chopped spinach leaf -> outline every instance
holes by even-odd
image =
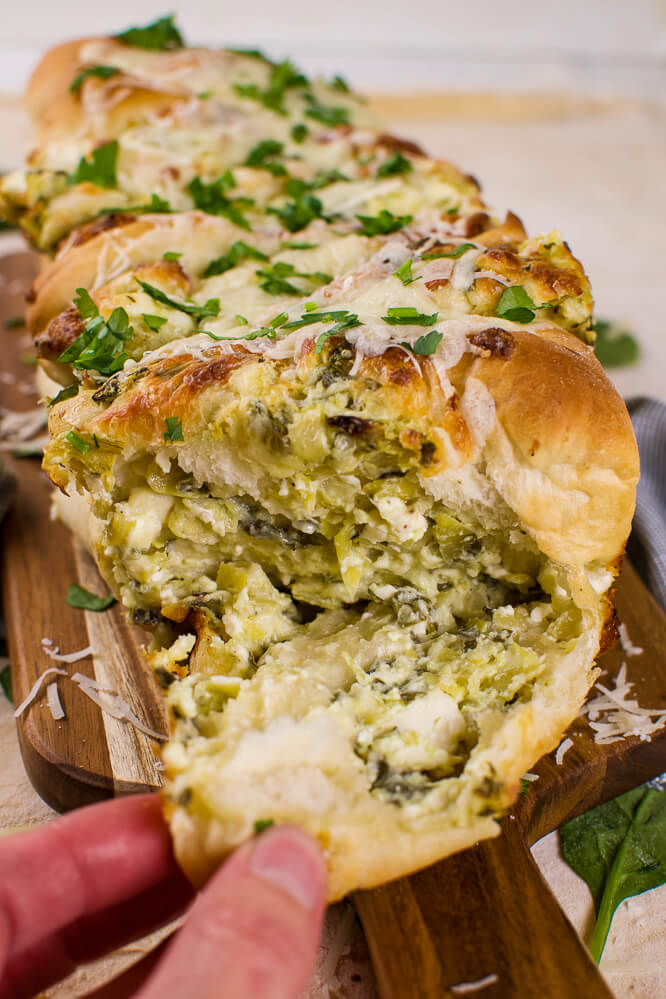
[[[404,156],[400,151],[397,151],[385,160],[379,167],[376,173],[376,177],[379,178],[407,173],[413,169],[411,161]]]
[[[209,263],[203,273],[203,277],[210,277],[224,273],[236,266],[245,260],[250,259],[264,261],[268,259],[266,255],[256,248],[242,241],[238,240],[233,243],[228,253],[222,255]]]
[[[640,349],[637,340],[628,332],[612,322],[604,320],[598,320],[593,324],[593,329],[596,334],[596,340],[594,344],[594,351],[599,361],[604,367],[613,368],[631,365],[637,361],[640,355]]]
[[[91,449],[91,445],[81,437],[74,431],[69,431],[65,436],[67,441],[77,450],[84,455],[88,453]]]
[[[238,226],[251,231],[251,227],[241,210],[254,204],[253,198],[241,197],[233,199],[228,198],[225,192],[235,187],[235,179],[231,171],[227,170],[216,180],[210,183],[206,183],[197,175],[188,184],[186,189],[192,198],[195,207],[209,214],[218,215],[225,217]]]
[[[269,818],[270,819],[259,819],[254,822],[254,831],[256,835],[271,827],[275,825],[274,820]]]
[[[386,209],[382,209],[376,216],[355,215],[361,224],[361,234],[369,236],[374,236],[378,235],[389,234],[400,229],[409,224],[412,220],[412,215],[400,216],[396,216],[391,212]]]
[[[193,303],[182,302],[170,297],[160,289],[151,284],[143,281],[135,276],[135,279],[145,292],[156,301],[185,313],[198,320],[211,317],[216,317],[219,315],[220,307],[219,299],[210,299],[202,307]]]
[[[116,603],[115,597],[111,594],[104,597],[97,596],[78,584],[70,584],[67,591],[66,597],[66,601],[68,605],[76,609],[80,609],[97,612],[101,612],[108,609]]]
[[[236,314],[233,319],[240,325],[248,325],[249,323],[247,319],[247,318],[240,314]]]
[[[82,156],[75,171],[67,176],[67,183],[71,185],[88,182],[103,188],[115,188],[117,184],[116,167],[119,145],[117,139],[96,148],[92,152],[90,160]]]
[[[443,337],[442,333],[436,330],[431,330],[430,332],[421,336],[412,344],[403,341],[401,345],[416,355],[425,356],[431,355],[435,353]]]
[[[342,93],[351,93],[351,90],[345,79],[339,75],[335,75],[329,84],[330,87],[335,90]]]
[[[175,24],[173,14],[159,19],[143,27],[132,27],[114,37],[129,46],[153,50],[164,50],[175,49],[184,47],[184,39]]]
[[[73,94],[80,92],[82,86],[86,79],[93,77],[103,79],[107,79],[121,71],[117,67],[105,65],[96,65],[82,70],[72,81],[69,87],[69,92]]]
[[[644,786],[626,793],[566,823],[560,830],[560,841],[564,859],[588,884],[594,898],[597,922],[589,947],[595,960],[600,960],[615,911],[624,899],[666,883],[666,791]]]
[[[305,250],[317,248],[320,244],[315,243],[292,241],[285,241],[280,244],[280,249],[285,250]]]
[[[162,254],[162,259],[168,261],[176,261],[183,256],[183,252],[172,251],[168,251]]]
[[[430,314],[419,313],[415,307],[392,307],[387,309],[387,315],[382,316],[382,320],[389,325],[407,325],[430,326],[434,325],[438,319],[438,313]]]
[[[163,438],[165,442],[175,442],[184,440],[181,421],[178,417],[166,417],[165,420],[166,429]]]

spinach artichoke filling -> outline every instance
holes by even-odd
[[[115,481],[116,495],[107,512],[100,565],[137,623],[174,623],[170,638],[150,658],[166,691],[182,756],[171,745],[168,757],[173,795],[191,809],[206,809],[206,768],[229,753],[248,723],[237,720],[247,702],[256,716],[257,687],[295,676],[301,693],[283,705],[283,712],[302,721],[326,716],[351,744],[372,795],[395,806],[434,810],[456,796],[487,717],[533,698],[535,684],[546,684],[559,659],[575,649],[582,627],[581,615],[567,593],[559,573],[518,526],[489,530],[434,499],[421,484],[421,459],[384,440],[381,448],[332,428],[329,457],[285,478],[278,475],[275,459],[284,430],[262,402],[252,404],[242,430],[261,443],[264,476],[260,499],[233,486],[198,482],[173,460],[169,471],[146,455],[125,466]],[[476,814],[497,813],[506,801],[505,789],[490,776],[476,787]],[[252,726],[269,727],[278,709],[270,696]]]

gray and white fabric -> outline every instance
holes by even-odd
[[[650,398],[635,398],[627,402],[638,444],[641,462],[641,475],[637,491],[637,502],[631,537],[627,548],[628,556],[659,603],[666,611],[666,405]]]

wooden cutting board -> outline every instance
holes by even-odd
[[[607,746],[596,745],[584,719],[570,729],[574,744],[559,767],[550,753],[534,769],[540,775],[503,823],[502,835],[412,876],[371,891],[356,893],[354,900],[367,936],[382,999],[441,999],[462,994],[451,986],[497,976],[482,992],[483,999],[607,999],[611,995],[584,946],[543,881],[529,851],[530,845],[567,819],[666,770],[666,729],[646,743],[633,737]],[[118,608],[101,614],[73,610],[64,601],[68,585],[75,581],[96,592],[106,592],[93,564],[62,525],[49,521],[49,487],[36,459],[10,460],[19,480],[17,499],[4,524],[1,583],[16,704],[25,697],[38,675],[52,663],[41,646],[46,636],[66,653],[92,646],[94,654],[72,667],[119,692],[148,727],[165,733],[166,721],[157,688],[140,651],[146,636],[126,624]],[[67,719],[55,723],[42,697],[17,722],[25,767],[39,795],[61,811],[117,793],[131,793],[159,786],[155,743],[128,724],[105,716],[73,684],[62,682],[60,695]],[[629,565],[625,565],[619,581],[616,605],[634,644],[644,651],[629,658],[619,649],[605,654],[599,663],[609,683],[625,660],[640,705],[666,708],[666,619]],[[4,330],[3,318],[23,312],[22,296],[36,266],[33,255],[21,254],[0,260],[0,371],[11,372],[0,384],[0,405],[19,410],[35,407],[37,397],[27,395],[33,371],[20,360],[29,351],[25,330]]]

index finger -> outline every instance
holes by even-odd
[[[0,967],[11,957],[30,947],[38,940],[80,918],[131,898],[178,871],[157,795],[140,795],[83,808],[35,830],[0,840]]]

